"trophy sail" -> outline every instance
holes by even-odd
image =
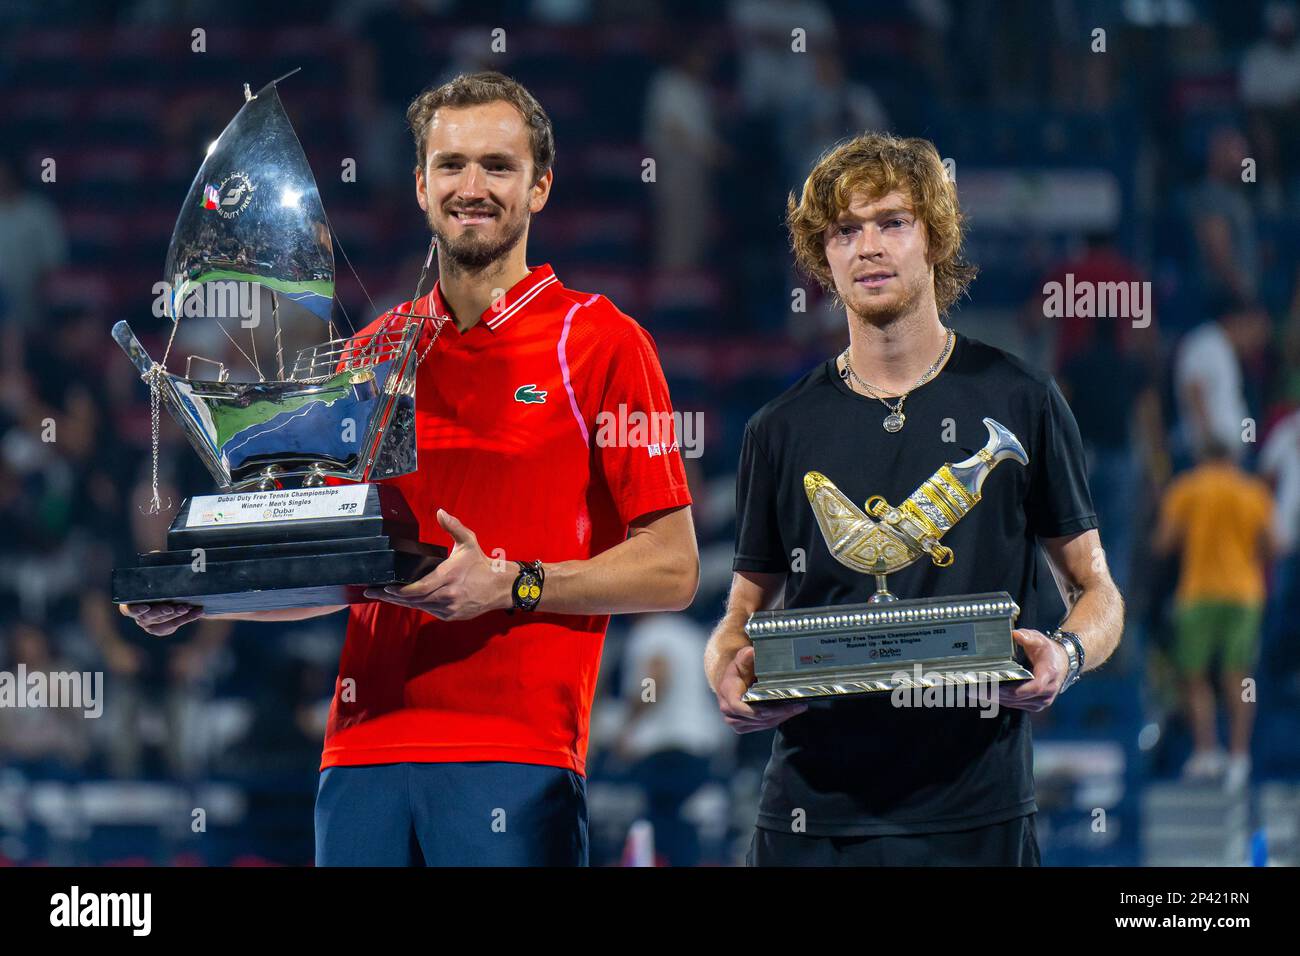
[[[299,304],[327,323],[331,318],[335,285],[335,266],[331,236],[318,188],[304,152],[279,98],[274,82],[247,101],[215,142],[190,187],[174,229],[163,274],[170,285],[168,315],[176,321],[187,296],[203,283],[222,280],[253,281]]]

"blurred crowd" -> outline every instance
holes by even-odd
[[[847,0],[732,0],[724,4],[596,0],[343,0],[265,5],[242,0],[76,5],[50,0],[0,7],[0,529],[0,668],[105,671],[107,704],[101,720],[0,709],[0,860],[108,861],[123,859],[309,862],[316,763],[344,625],[340,616],[278,626],[205,621],[177,640],[155,641],[125,625],[108,599],[110,569],[161,545],[175,505],[212,483],[169,420],[159,434],[161,514],[149,514],[151,443],[148,391],[108,333],[124,317],[155,355],[170,331],[152,306],[173,221],[206,147],[242,103],[241,91],[303,66],[280,92],[319,179],[324,206],[359,282],[339,259],[340,324],[356,326],[412,292],[428,239],[411,191],[412,151],[402,112],[418,90],[467,69],[498,68],[529,86],[554,118],[558,150],[554,197],[532,228],[532,260],[551,262],[569,287],[603,292],[655,335],[677,408],[704,414],[704,456],[688,460],[703,562],[701,592],[688,613],[616,620],[610,630],[591,735],[593,863],[618,863],[632,821],[649,820],[660,863],[731,864],[747,839],[769,736],[734,737],[719,720],[700,665],[703,646],[730,582],[736,457],[747,416],[846,340],[843,314],[792,270],[782,221],[786,199],[823,148],[866,127],[931,138],[953,166],[981,276],[948,320],[963,332],[1009,349],[1055,374],[1079,421],[1110,568],[1128,603],[1128,631],[1116,660],[1036,720],[1036,739],[1117,741],[1130,788],[1164,777],[1241,790],[1253,779],[1300,777],[1300,273],[1300,41],[1295,4],[908,0],[869,13]],[[195,842],[191,833],[123,839],[45,827],[30,784],[126,781],[199,788],[218,781],[241,794],[226,842]],[[1057,316],[1045,304],[1049,283],[1070,281],[1150,289],[1145,316]],[[201,351],[241,373],[239,354],[199,328],[173,354]],[[1133,846],[1100,857],[1057,855],[1057,861],[1116,862]],[[1040,777],[1040,807],[1050,813],[1055,787]]]

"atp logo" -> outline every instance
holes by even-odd
[[[545,390],[538,390],[535,384],[526,384],[518,387],[515,393],[514,397],[516,401],[524,404],[545,403],[548,392]]]

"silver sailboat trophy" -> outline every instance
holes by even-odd
[[[113,335],[150,388],[153,450],[153,509],[160,507],[157,484],[159,409],[166,406],[222,493],[191,498],[182,505],[168,532],[168,550],[140,556],[140,566],[113,570],[114,600],[127,603],[184,602],[202,605],[212,613],[356,602],[367,586],[414,581],[445,556],[445,549],[420,543],[418,522],[395,487],[373,483],[416,470],[415,373],[447,318],[394,312],[372,335],[338,335],[333,320],[335,293],[334,239],[311,168],[277,93],[281,77],[254,95],[244,86],[245,103],[211,147],[184,200],[165,261],[165,314],[171,321],[164,355],[154,361],[124,320],[114,324]],[[181,321],[195,321],[196,312],[218,329],[251,368],[248,380],[237,382],[224,362],[190,354],[182,376],[166,368]],[[237,322],[243,343],[202,304],[220,300],[212,292],[236,289],[239,282],[252,284],[254,308]],[[285,301],[324,331],[323,341],[286,356],[284,344]],[[258,356],[259,287],[270,291],[273,354]],[[196,366],[216,369],[212,378],[191,377]],[[231,293],[225,303],[245,301]],[[417,354],[422,335],[429,343]]]

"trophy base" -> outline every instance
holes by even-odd
[[[954,685],[981,685],[1030,679],[1034,675],[1016,660],[1011,630],[1019,608],[1007,592],[787,610],[756,612],[745,627],[755,648],[756,681],[742,698],[747,702],[835,697]]]
[[[140,555],[140,567],[114,569],[111,582],[115,603],[184,603],[200,605],[213,614],[314,607],[365,602],[364,590],[369,587],[411,583],[433,570],[447,555],[445,548],[419,542],[417,523],[398,492],[392,487],[373,484],[285,491],[235,493],[186,500],[168,532],[169,550]]]

